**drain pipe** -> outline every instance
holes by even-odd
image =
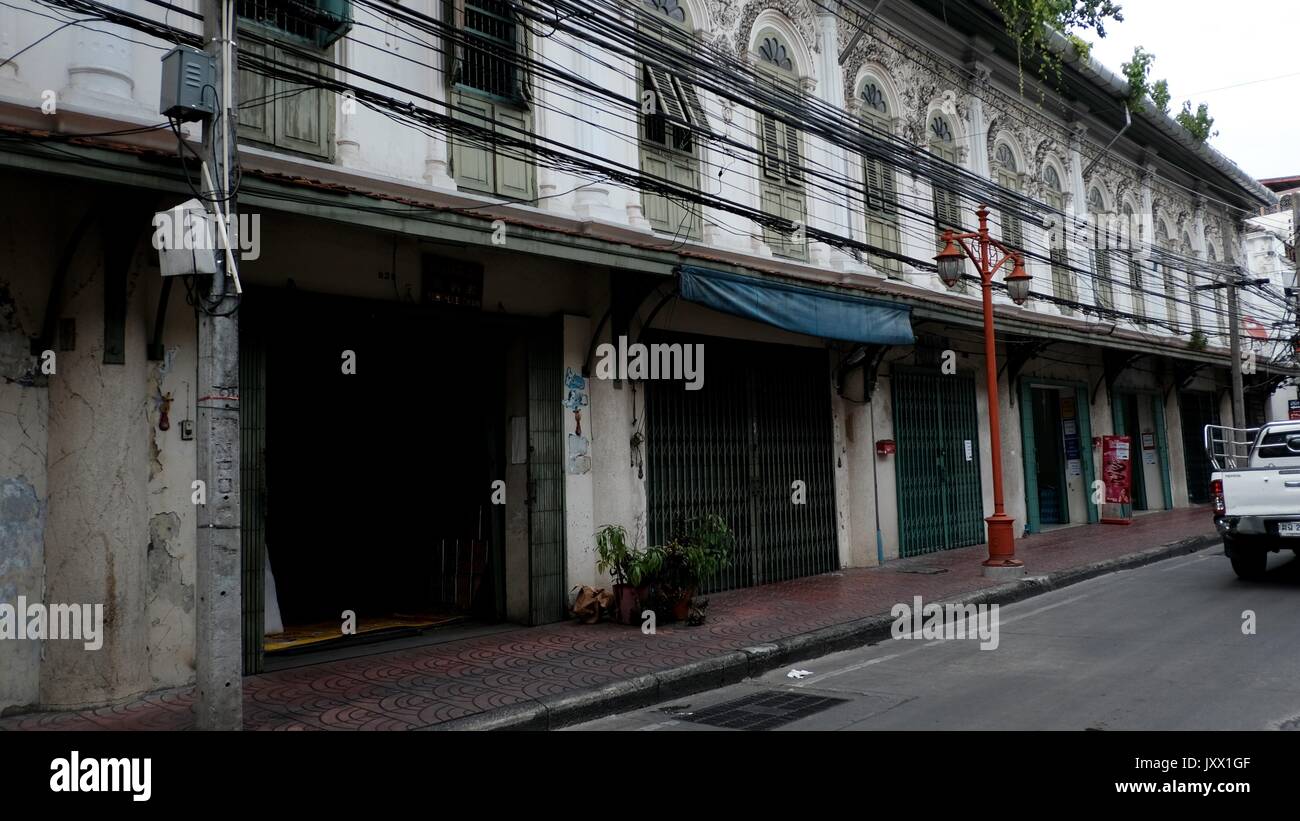
[[[878,466],[879,458],[874,452],[875,435],[874,416],[874,400],[868,403],[870,410],[870,440],[874,449],[871,455],[873,467],[873,487],[876,534],[876,541],[878,566],[883,566],[884,562],[883,536],[880,522],[878,476]]]
[[[1082,176],[1085,181],[1089,175],[1101,159],[1106,156],[1114,145],[1131,125],[1131,113],[1127,101],[1124,105],[1124,110],[1126,117],[1126,121],[1124,125],[1116,134],[1103,150],[1083,171]]]

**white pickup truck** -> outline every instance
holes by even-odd
[[[1258,429],[1237,429],[1211,425],[1205,428],[1205,447],[1215,471],[1211,477],[1215,524],[1224,541],[1225,551],[1237,576],[1245,580],[1258,580],[1265,575],[1268,553],[1283,550],[1300,550],[1300,420],[1269,423]]]

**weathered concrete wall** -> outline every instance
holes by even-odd
[[[185,302],[180,282],[173,287],[163,339],[164,360],[148,363],[145,410],[148,426],[148,528],[146,553],[149,674],[152,687],[180,686],[195,680],[195,586],[196,508],[192,502],[192,483],[196,474],[196,440],[182,440],[182,420],[195,420],[195,377],[197,364],[196,323],[193,311]],[[161,278],[149,274],[146,306],[153,310],[158,303]],[[160,428],[163,396],[171,396],[168,431]]]
[[[49,251],[35,248],[28,239],[46,234],[31,211],[16,208],[17,198],[0,200],[0,603],[16,605],[18,596],[25,596],[30,601],[41,601],[44,584],[44,534],[46,519],[46,465],[48,398],[48,377],[40,373],[40,360],[30,354],[29,337],[37,333],[44,304],[40,273],[49,265]],[[38,701],[41,642],[33,640],[0,640],[0,713],[33,705]]]
[[[141,270],[133,266],[128,276],[128,313],[125,338],[126,365],[104,364],[104,272],[98,228],[86,235],[84,259],[72,267],[66,285],[61,316],[75,318],[77,328],[76,350],[60,352],[58,374],[50,383],[49,463],[49,514],[46,532],[47,598],[49,602],[103,604],[105,641],[98,651],[87,651],[77,642],[48,642],[41,674],[41,702],[47,706],[72,706],[116,700],[141,692],[149,686],[146,613],[148,521],[147,479],[149,462],[145,347],[146,303]]]

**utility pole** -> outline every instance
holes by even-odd
[[[1239,298],[1239,289],[1246,286],[1267,284],[1269,280],[1265,278],[1257,279],[1245,279],[1241,266],[1234,266],[1232,272],[1225,281],[1212,284],[1195,286],[1196,291],[1213,290],[1223,288],[1227,289],[1228,317],[1233,418],[1233,427],[1245,427],[1244,393],[1242,371],[1242,356],[1240,335],[1241,321]]]
[[[1244,398],[1240,336],[1240,319],[1238,289],[1238,272],[1234,271],[1233,282],[1228,285],[1229,336],[1230,342],[1233,427],[1245,427]]]
[[[234,200],[230,193],[231,168],[236,148],[237,83],[231,80],[236,66],[233,45],[235,0],[202,0],[205,51],[214,57],[216,68],[217,115],[206,120],[203,131],[203,187],[217,226],[217,271],[204,298],[202,285],[198,290],[197,468],[206,498],[197,508],[197,610],[196,614],[197,728],[208,730],[242,730],[242,668],[239,391],[238,380],[238,295],[231,286],[237,237]]]

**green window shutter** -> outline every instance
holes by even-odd
[[[670,200],[663,196],[645,190],[642,195],[642,203],[644,215],[654,228],[661,231],[670,231]],[[664,153],[643,149],[641,153],[641,168],[649,176],[665,179],[670,178],[669,163]]]
[[[457,184],[471,189],[492,192],[495,188],[495,168],[491,150],[480,141],[458,134],[452,134],[452,171]],[[452,103],[458,110],[453,113],[457,119],[479,128],[492,130],[494,119],[494,105],[468,95],[452,93]]]
[[[799,184],[803,181],[801,141],[801,136],[798,130],[785,124],[781,124],[784,135],[785,153],[785,176],[790,183]]]
[[[495,152],[495,173],[497,184],[496,191],[500,196],[529,201],[535,199],[535,168],[530,152],[521,153],[519,149],[507,146],[498,148]],[[520,139],[531,133],[531,113],[499,104],[495,109],[495,130],[509,137]]]
[[[783,202],[781,189],[775,185],[763,184],[760,191],[762,211],[766,214],[779,217],[783,215]],[[765,225],[763,231],[764,241],[770,248],[774,254],[785,255],[786,238],[783,234]]]
[[[773,118],[759,111],[762,149],[762,163],[764,176],[770,179],[779,180],[783,178],[780,158],[781,154],[779,129],[778,122]]]
[[[875,214],[884,213],[884,202],[883,198],[881,164],[879,160],[874,158],[864,158],[863,165],[864,170],[865,198],[866,208],[869,213]]]
[[[712,134],[707,115],[697,91],[691,83],[677,76],[675,80],[688,114],[692,127],[697,131],[703,134]]]
[[[1096,299],[1099,306],[1109,308],[1114,308],[1113,288],[1111,280],[1111,270],[1108,251],[1103,249],[1094,250],[1094,260]]]
[[[274,129],[275,145],[281,148],[319,156],[328,156],[330,148],[329,125],[332,109],[323,90],[280,79],[276,84],[277,93]],[[277,50],[276,58],[307,74],[328,74],[319,63]]]
[[[1052,249],[1049,255],[1053,279],[1053,293],[1059,299],[1076,301],[1077,297],[1064,249]],[[1074,313],[1073,307],[1059,305],[1061,314],[1069,316]]]
[[[1130,286],[1133,300],[1133,313],[1139,316],[1144,315],[1144,294],[1142,293],[1143,281],[1141,266],[1136,257],[1130,254],[1128,261]]]
[[[893,166],[878,160],[883,204],[883,212],[892,219],[896,219],[898,208],[898,197],[896,185],[895,171]]]
[[[653,113],[662,114],[672,121],[684,125],[690,125],[676,91],[671,74],[664,69],[647,64],[645,68],[648,85],[653,92],[654,100]]]
[[[675,199],[670,201],[670,216],[671,224],[668,229],[675,235],[699,239],[701,235],[701,215],[689,204]],[[671,180],[678,185],[692,191],[699,189],[699,174],[695,158],[687,155],[675,154],[670,163]]]
[[[802,239],[796,242],[792,236],[786,238],[784,245],[785,249],[785,255],[802,260],[807,259],[807,244],[806,235],[807,221],[805,199],[802,191],[786,189],[782,191],[782,216],[801,229]]]
[[[275,108],[274,81],[264,75],[245,69],[240,69],[238,73],[239,89],[239,136],[241,140],[252,140],[274,145],[275,136],[274,119]],[[258,57],[266,57],[267,45],[250,41],[241,43],[241,50]]]

